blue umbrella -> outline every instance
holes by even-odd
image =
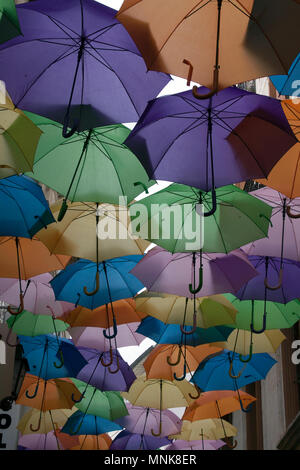
[[[191,380],[195,384],[203,391],[228,390],[237,390],[248,384],[264,379],[269,371],[277,361],[272,358],[269,354],[263,353],[253,354],[251,360],[246,363],[242,363],[239,359],[239,354],[224,349],[223,352],[208,359],[200,363]]]
[[[144,285],[133,275],[129,271],[142,259],[143,255],[131,255],[118,258],[110,259],[98,264],[98,272],[97,269],[97,263],[88,260],[82,259],[68,266],[57,275],[51,282],[51,284],[57,300],[64,300],[87,308],[92,310],[98,307],[112,302],[117,300],[134,297],[137,292],[144,288]],[[99,288],[93,295],[88,295],[95,287],[95,281]],[[99,272],[98,283],[96,279]],[[88,294],[84,293],[88,290]]]
[[[10,236],[31,238],[40,230],[55,221],[41,188],[35,181],[25,176],[12,176],[0,180],[0,236]]]
[[[122,427],[114,422],[108,420],[97,416],[85,414],[79,410],[71,415],[61,430],[62,433],[73,435],[98,435],[117,430],[122,430]]]
[[[271,76],[270,78],[275,87],[278,91],[280,95],[295,96],[299,97],[299,92],[300,86],[299,88],[300,65],[300,52],[291,66],[287,75],[283,75]]]

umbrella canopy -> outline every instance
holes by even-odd
[[[202,391],[231,390],[236,390],[241,388],[247,384],[255,382],[264,379],[269,371],[277,362],[270,355],[263,353],[253,355],[250,361],[244,364],[240,360],[238,354],[225,350],[220,354],[212,357],[201,363],[197,370],[193,375],[191,381],[199,386]],[[230,371],[231,375],[227,372]]]
[[[299,101],[291,100],[282,100],[281,104],[290,125],[298,141],[278,162],[273,168],[266,179],[257,179],[258,182],[276,190],[280,192],[289,198],[292,199],[300,196],[300,176],[299,169],[300,147],[300,108]]]
[[[162,378],[170,381],[174,380],[174,373],[178,377],[182,374],[185,362],[189,371],[194,371],[197,369],[200,362],[209,356],[221,352],[221,348],[206,344],[194,347],[190,346],[184,346],[183,351],[181,345],[158,345],[152,350],[143,364],[148,379],[157,379]]]
[[[144,286],[130,271],[142,258],[140,254],[106,260],[98,264],[88,260],[82,259],[70,265],[64,270],[59,273],[51,282],[57,300],[63,300],[83,306],[90,309],[94,309],[117,300],[124,299],[135,296]],[[99,290],[95,289],[97,272],[99,275]],[[94,295],[87,295],[94,291]]]
[[[130,387],[136,378],[136,377],[130,366],[123,359],[117,350],[112,351],[112,362],[108,368],[102,364],[109,364],[110,362],[110,352],[105,352],[103,353],[95,349],[82,347],[78,347],[79,351],[88,363],[86,366],[81,369],[76,378],[102,391],[128,391]],[[102,358],[103,363],[101,361]]]
[[[162,3],[158,0],[125,0],[117,16],[132,36],[143,56],[149,69],[162,71],[186,78],[189,70],[187,64],[191,65],[192,79],[215,90],[258,77],[271,75],[275,73],[286,73],[299,50],[298,43],[299,6],[293,1],[275,0],[271,5],[267,0],[259,1],[206,1],[188,0],[184,2],[168,0]],[[216,70],[219,80],[216,84]]]
[[[157,409],[135,406],[127,402],[128,415],[117,419],[117,423],[123,426],[129,433],[152,436],[151,429],[158,429],[160,418],[160,413]],[[178,416],[168,410],[165,410],[161,412],[162,418],[162,429],[161,436],[167,436],[170,434],[174,434],[180,431],[182,423]]]
[[[68,328],[68,324],[58,319],[55,319],[48,316],[34,314],[25,310],[22,313],[16,316],[10,316],[7,321],[8,326],[18,335],[31,336],[31,337],[49,334],[50,333],[60,332],[64,331]]]
[[[100,351],[110,351],[112,346],[111,341],[104,336],[105,329],[96,327],[73,327],[68,329],[74,343],[78,347],[83,347],[96,349]],[[119,325],[117,336],[113,340],[113,345],[117,344],[118,347],[138,346],[146,337],[136,332],[136,330],[140,323],[131,323],[127,325]]]
[[[132,216],[132,222],[134,223],[136,212],[142,215],[138,217],[138,226],[137,235],[154,243],[173,253],[177,252],[194,251],[201,248],[206,252],[222,252],[226,253],[238,248],[246,243],[267,236],[269,223],[268,219],[271,217],[272,208],[265,204],[233,185],[226,186],[216,190],[217,209],[213,217],[208,217],[203,221],[203,215],[199,209],[200,203],[204,213],[209,213],[212,209],[212,201],[211,194],[203,192],[196,188],[179,184],[171,184],[171,185],[131,205],[129,211]],[[201,236],[197,236],[196,227],[200,227],[198,235],[202,232]]]
[[[170,443],[170,440],[166,437],[157,437],[141,434],[131,433],[126,430],[124,430],[115,438],[111,445],[109,450],[111,451],[115,450],[119,451],[124,450],[155,450]]]
[[[227,437],[236,436],[237,434],[237,428],[232,425],[228,422],[222,419],[212,418],[214,419],[206,419],[194,421],[193,422],[184,420],[182,428],[179,434],[169,436],[169,438],[190,441],[196,441],[200,439],[217,440]]]
[[[71,437],[68,435],[55,431],[51,431],[46,434],[26,434],[20,437],[18,444],[26,447],[31,450],[37,450],[41,451],[48,450],[67,450],[60,441],[60,437],[63,441],[68,439],[68,445],[67,449],[71,448],[70,447],[78,445],[79,440],[77,436]]]
[[[274,329],[272,330],[265,330],[264,332],[257,334],[244,330],[233,330],[231,334],[228,337],[226,342],[216,343],[221,347],[237,353],[244,356],[249,356],[249,360],[253,357],[252,354],[267,353],[275,353],[281,344],[287,337],[279,330]]]
[[[171,78],[163,74],[148,72],[142,57],[125,29],[115,18],[116,11],[93,0],[38,0],[38,3],[17,5],[17,9],[22,35],[1,46],[0,57],[1,78],[7,83],[8,91],[17,107],[36,113],[64,124],[66,129],[69,124],[79,131],[105,125],[123,122],[136,122],[143,111],[149,99],[154,98]]]
[[[75,400],[75,406],[84,413],[93,415],[113,421],[119,417],[127,415],[128,413],[125,403],[119,392],[113,391],[101,391],[94,387],[78,379],[72,378],[72,380],[76,387],[81,393],[80,401]]]
[[[32,408],[25,413],[20,420],[16,428],[24,435],[35,433],[37,431],[32,431],[32,428],[36,430],[39,420],[40,424],[39,434],[46,434],[49,432],[56,430],[56,427],[63,427],[63,426],[76,409],[56,409],[41,413],[41,422],[40,419],[40,411],[36,409]]]
[[[121,124],[100,127],[89,131],[84,131],[65,140],[62,134],[62,125],[38,115],[25,113],[43,132],[35,156],[33,172],[28,175],[53,189],[70,201],[81,201],[106,202],[120,205],[120,198],[127,198],[125,205],[131,201],[145,189],[153,184],[149,179],[139,160],[123,143],[130,133],[129,129]],[[99,174],[101,179],[101,185],[99,185]]]
[[[0,143],[1,152],[0,167],[0,178],[10,177],[9,176],[28,171],[32,171],[35,153],[41,134],[41,130],[33,124],[31,120],[25,116],[23,112],[15,108],[9,97],[3,96],[4,100],[0,104],[0,124],[1,128]],[[0,13],[0,29],[2,33],[1,16],[1,10]],[[3,78],[1,72],[1,80]]]
[[[172,254],[160,247],[153,247],[131,271],[144,285],[150,291],[167,293],[192,298],[194,297],[189,288],[189,282],[193,282],[194,274],[195,270],[200,271],[201,254],[197,253],[180,253]],[[202,261],[203,263],[203,284],[201,289],[196,295],[196,297],[202,297],[227,292],[235,292],[249,280],[257,274],[244,252],[240,250],[235,250],[227,255],[203,253]],[[195,258],[194,270],[193,267],[193,258]]]
[[[109,450],[112,441],[111,437],[107,434],[101,434],[99,435],[82,435],[76,436],[79,442],[77,446],[76,444],[75,446],[70,448],[70,450]]]
[[[295,81],[299,78],[300,64],[300,54],[298,54],[287,73],[283,75],[275,75],[270,77],[273,84],[278,91],[280,95],[293,96],[297,91],[297,87],[295,87]]]
[[[147,292],[139,295],[135,298],[137,309],[141,312],[156,318],[164,323],[171,324],[180,324],[193,325],[194,308],[194,304],[191,300],[184,297],[168,294],[152,293]],[[208,297],[200,297],[196,299],[197,326],[201,328],[206,328],[218,325],[235,323],[235,318],[238,310],[222,295],[213,295]],[[184,313],[186,304],[187,304],[185,318]]]
[[[179,440],[174,440],[173,443],[166,447],[165,450],[170,450],[174,451],[183,450],[217,450],[227,444],[221,440],[206,440],[192,441],[188,441],[177,439]]]
[[[235,86],[224,90],[208,100],[200,101],[189,91],[158,98],[149,103],[143,115],[125,142],[141,161],[150,178],[181,183],[207,191],[223,186],[253,178],[265,178],[276,163],[297,141],[284,113],[279,100],[248,92]]]
[[[89,414],[85,414],[78,409],[67,421],[63,427],[62,426],[61,432],[66,433],[72,435],[98,435],[109,432],[122,429],[119,425],[112,421],[96,416]]]
[[[12,0],[1,0],[0,3],[0,43],[3,43],[21,34],[19,22],[16,10],[15,2]]]
[[[254,402],[256,398],[242,391],[237,392],[237,391],[220,390],[218,391],[205,392],[186,409],[184,414],[181,420],[196,421],[204,419],[219,418],[241,409],[241,403],[244,409],[247,409],[250,404]]]
[[[12,176],[0,180],[0,236],[12,236],[32,238],[40,229],[47,226],[55,221],[49,207],[41,188],[36,182],[25,176]]]

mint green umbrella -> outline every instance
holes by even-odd
[[[113,125],[101,127],[77,133],[67,139],[62,136],[62,125],[46,118],[26,111],[26,114],[43,132],[37,149],[32,173],[26,174],[53,189],[64,196],[65,200],[81,202],[106,202],[121,205],[126,205],[155,182],[150,181],[143,167],[137,158],[123,143],[131,131],[122,124]],[[127,201],[118,199],[125,196]]]
[[[0,0],[0,44],[5,42],[21,34],[20,27],[15,4],[14,0]]]
[[[65,331],[69,326],[68,324],[58,319],[54,320],[52,316],[48,315],[42,315],[34,314],[28,311],[24,310],[22,313],[16,316],[11,316],[7,321],[8,326],[18,335],[30,336],[31,337],[53,333]]]
[[[76,407],[85,414],[90,414],[113,421],[123,416],[128,415],[128,411],[123,398],[119,392],[113,391],[101,391],[94,387],[78,379],[71,378],[75,385],[81,393],[82,397],[80,401],[73,400]]]
[[[217,209],[213,215],[206,217],[202,217],[200,204],[203,203],[203,212],[208,213],[212,207],[212,198],[210,192],[206,193],[196,188],[180,184],[172,184],[166,188],[131,205],[130,212],[132,223],[132,230],[142,238],[149,240],[154,243],[173,253],[178,252],[196,251],[200,249],[203,241],[203,252],[209,252],[226,253],[238,248],[251,241],[266,237],[268,233],[270,219],[272,211],[271,207],[233,185],[229,185],[216,189]]]

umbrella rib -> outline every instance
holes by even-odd
[[[56,19],[51,16],[44,13],[41,14],[49,18],[49,20],[57,26],[57,28],[58,28],[71,39],[74,40],[70,33],[67,32],[69,31],[74,34],[75,36],[80,37],[80,35],[74,30],[63,23],[57,19]],[[66,29],[66,30],[64,29],[65,27]],[[68,31],[66,31],[67,29]]]

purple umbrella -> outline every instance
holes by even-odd
[[[34,434],[34,433],[22,435],[19,439],[18,444],[30,450],[41,450],[39,451],[48,450],[65,450],[65,449],[54,432],[55,431],[51,431],[46,434]],[[78,436],[72,438],[73,442],[70,445],[74,446],[79,443]],[[67,437],[70,439],[70,436]]]
[[[54,278],[48,272],[40,275],[33,277],[28,280],[21,280],[22,291],[24,292],[24,309],[32,313],[42,315],[50,315],[54,314],[57,317],[61,316],[65,313],[71,311],[75,308],[74,304],[63,301],[56,301],[55,298],[54,292],[49,282]],[[19,279],[4,278],[0,278],[0,299],[8,304],[16,306],[19,305],[20,300],[19,295]]]
[[[281,267],[281,259],[276,257],[253,256],[249,256],[249,260],[259,274],[242,287],[235,295],[241,300],[266,300],[285,304],[294,299],[298,298],[300,295],[300,290],[298,282],[300,274],[300,262],[284,259],[282,261],[283,271],[282,282],[280,288],[276,290],[266,290],[265,279],[269,285],[275,285],[278,280]]]
[[[77,376],[78,379],[102,391],[128,391],[133,382],[135,381],[136,377],[130,366],[123,359],[117,350],[112,350],[112,362],[109,367],[102,364],[101,360],[107,365],[110,361],[110,351],[103,352],[103,353],[95,349],[82,347],[78,347],[79,351],[88,363],[79,373]]]
[[[117,419],[116,422],[132,433],[143,434],[149,436],[153,436],[151,430],[159,428],[160,422],[160,410],[151,408],[138,407],[128,403],[126,405],[129,413],[128,415]],[[162,429],[161,436],[168,436],[168,435],[180,433],[182,422],[175,414],[168,410],[162,410],[161,413]]]
[[[77,131],[115,123],[137,121],[150,99],[155,98],[171,78],[167,75],[147,70],[145,63],[131,37],[115,17],[116,11],[93,0],[37,0],[30,3],[18,5],[17,9],[22,35],[0,46],[0,61],[1,79],[6,82],[7,89],[16,107],[36,113],[64,124],[64,136],[67,137]],[[72,132],[66,132],[69,125],[73,126]]]
[[[198,253],[178,253],[172,254],[160,247],[155,247],[147,253],[144,257],[131,271],[147,288],[150,291],[167,293],[191,298],[194,294],[189,290],[189,282],[193,281],[194,270],[193,265],[196,270],[200,269],[200,259],[201,255]],[[251,279],[257,275],[256,271],[248,260],[248,258],[242,250],[235,250],[228,254],[203,253],[203,284],[201,290],[195,296],[200,297],[222,293],[235,292]]]
[[[150,178],[181,183],[207,191],[211,191],[215,195],[215,188],[268,174],[276,163],[296,142],[296,138],[287,121],[279,100],[248,92],[236,87],[231,87],[221,91],[210,99],[200,101],[194,97],[192,91],[162,97],[151,101],[137,124],[127,139],[125,143],[138,157],[145,168]],[[201,95],[209,90],[204,87],[199,90]],[[213,196],[214,208],[216,204]]]
[[[170,440],[165,437],[156,437],[140,434],[133,434],[125,430],[120,433],[112,443],[109,450],[155,450],[170,443]]]
[[[222,440],[205,440],[193,441],[175,440],[174,442],[164,449],[165,450],[172,450],[176,451],[181,450],[217,450],[222,447],[226,445]]]

